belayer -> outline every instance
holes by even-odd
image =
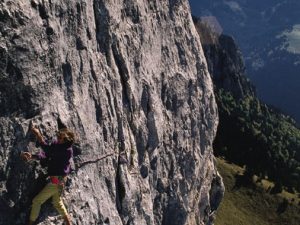
[[[35,126],[31,126],[31,130],[36,137],[42,149],[39,154],[34,155],[28,152],[21,152],[21,158],[27,162],[32,159],[45,161],[50,182],[44,187],[40,193],[35,196],[32,202],[32,206],[30,216],[29,225],[31,225],[35,222],[38,217],[40,210],[42,204],[48,199],[52,197],[52,201],[53,205],[56,209],[63,217],[67,225],[71,225],[71,220],[65,207],[61,197],[62,193],[66,180],[67,176],[70,172],[70,161],[73,156],[73,151],[72,146],[75,140],[75,136],[73,132],[66,128],[60,129],[57,133],[57,140],[51,143],[47,143],[39,131]]]

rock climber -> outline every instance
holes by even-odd
[[[47,168],[48,175],[50,179],[49,183],[44,187],[40,193],[35,196],[32,202],[32,206],[29,221],[29,225],[33,224],[37,218],[39,214],[41,206],[46,200],[52,197],[52,201],[53,205],[56,209],[63,217],[67,225],[71,225],[71,220],[69,215],[65,207],[61,197],[62,193],[66,180],[67,176],[70,172],[70,161],[73,156],[72,146],[74,142],[75,136],[73,132],[66,128],[60,129],[57,133],[57,140],[51,143],[47,143],[44,138],[41,134],[38,128],[32,125],[31,130],[36,137],[42,149],[39,154],[34,155],[28,152],[22,152],[21,157],[24,161],[37,160],[45,160]]]

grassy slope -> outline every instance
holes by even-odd
[[[293,195],[285,192],[278,195],[271,195],[266,192],[266,186],[270,184],[265,181],[253,188],[239,187],[241,188],[234,188],[236,181],[235,174],[243,174],[243,169],[233,164],[230,164],[221,159],[217,159],[219,171],[223,178],[226,189],[225,196],[218,210],[216,217],[215,225],[300,225],[300,213],[299,198],[295,194]],[[278,207],[284,201],[284,197],[289,199],[289,205],[283,213],[277,213]],[[294,199],[292,203],[290,202]]]

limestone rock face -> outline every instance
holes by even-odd
[[[74,147],[75,154],[72,172],[65,188],[64,199],[74,224],[86,225],[95,224],[154,225],[210,224],[224,189],[215,167],[212,146],[218,121],[212,83],[207,68],[200,41],[193,24],[187,0],[96,0],[92,1],[72,0],[18,0],[14,1],[0,0],[0,203],[0,225],[24,224],[28,219],[32,197],[44,186],[44,171],[37,162],[24,163],[19,156],[21,151],[38,152],[34,137],[29,130],[29,124],[32,120],[46,137],[53,138],[61,122],[76,132],[78,139]],[[37,224],[63,224],[50,203],[46,203],[41,212]]]

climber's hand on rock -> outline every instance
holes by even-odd
[[[39,130],[34,124],[31,124],[31,128],[30,128],[33,133],[41,144],[42,143],[44,142],[44,139]]]
[[[23,160],[26,162],[27,162],[32,159],[32,154],[28,152],[21,152],[20,156],[22,159]]]
[[[31,130],[37,137],[40,133],[38,129],[35,125],[32,125],[31,128]]]

